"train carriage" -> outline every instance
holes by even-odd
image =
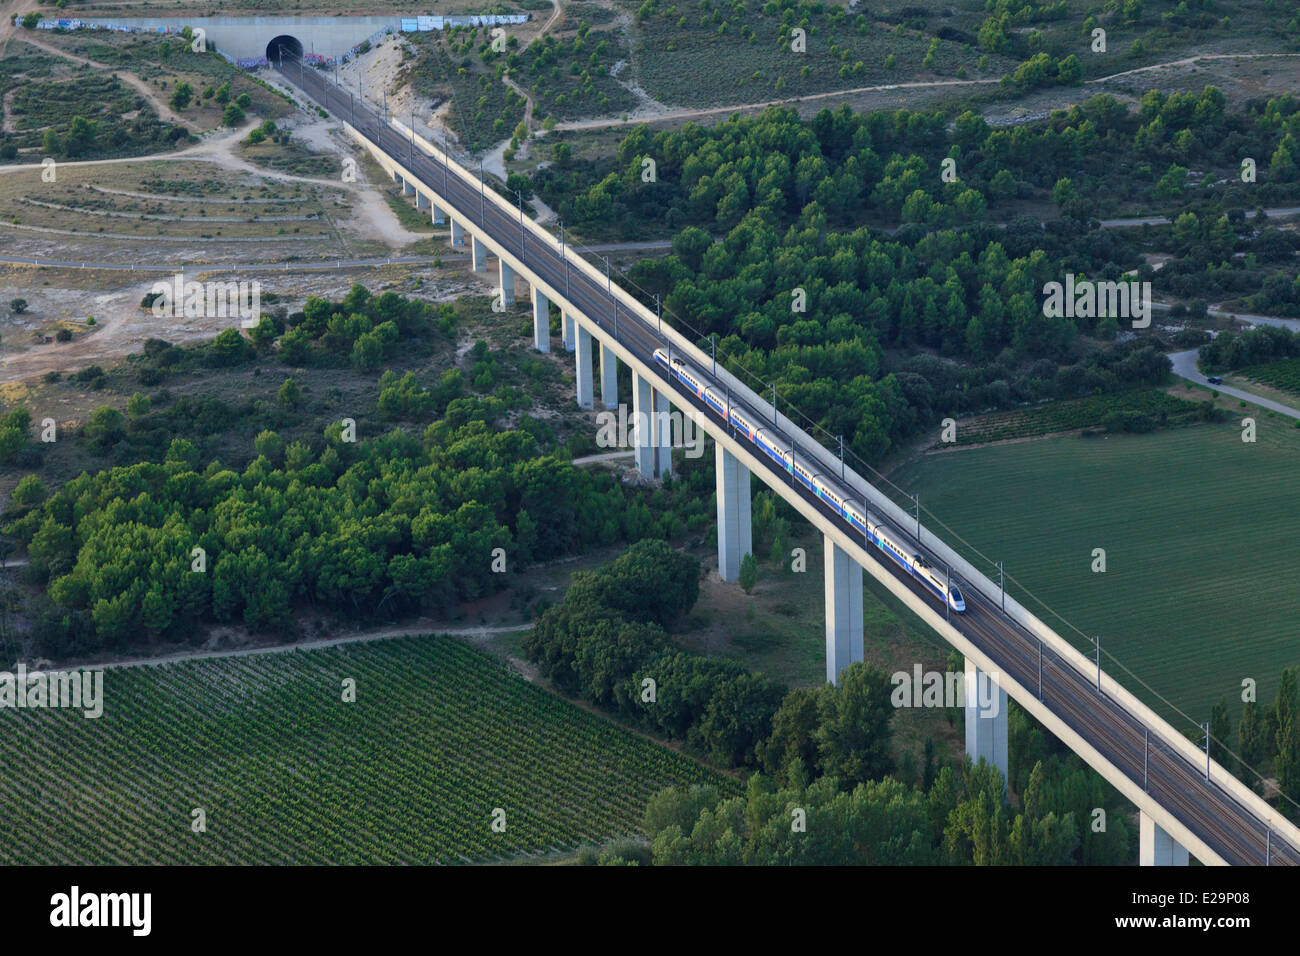
[[[869,523],[864,506],[844,496],[831,480],[813,471],[807,459],[798,456],[768,429],[757,426],[751,414],[742,411],[718,394],[716,387],[708,384],[685,362],[662,349],[654,351],[654,359],[671,373],[673,377],[689,387],[724,421],[730,422],[744,438],[778,463],[853,529],[864,535],[867,543],[875,546],[920,583],[926,592],[942,601],[958,613],[965,613],[966,605],[960,587],[933,568],[925,558],[904,547],[883,525]]]

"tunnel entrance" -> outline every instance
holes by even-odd
[[[280,35],[271,40],[268,44],[266,50],[266,56],[269,63],[273,65],[278,65],[282,62],[287,63],[301,60],[303,53],[303,44],[296,38],[289,35]]]

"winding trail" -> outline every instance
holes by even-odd
[[[1101,77],[1085,80],[1089,84],[1097,84],[1123,77],[1171,67],[1188,66],[1203,60],[1246,59],[1252,59],[1272,57],[1300,57],[1300,53],[1242,53],[1220,54],[1200,54],[1181,59],[1128,70]]]
[[[653,116],[632,114],[625,120],[621,118],[604,118],[564,122],[556,125],[556,130],[571,130],[594,129],[651,122],[672,121],[682,119],[764,109],[768,107],[894,90],[984,85],[1001,83],[1002,76],[994,78],[978,79],[921,81],[876,85],[728,106],[693,109],[671,109]],[[1085,80],[1086,84],[1100,84],[1131,75],[1173,67],[1190,65],[1203,60],[1255,59],[1275,57],[1300,57],[1300,53],[1238,53],[1234,54],[1202,54]]]
[[[498,634],[523,632],[533,629],[532,623],[466,628],[446,628],[432,622],[423,626],[410,626],[363,631],[344,636],[301,641],[288,644],[270,644],[232,650],[194,651],[121,661],[99,662],[72,662],[53,668],[47,668],[45,672],[57,672],[82,668],[107,669],[162,665],[188,661],[245,657],[264,654],[289,653],[298,650],[312,650],[349,644],[370,642],[398,637],[424,635],[434,638],[446,636],[470,638],[474,643],[481,643],[491,636]]]
[[[120,81],[132,87],[148,101],[162,119],[193,131],[197,129],[194,123],[175,112],[167,103],[163,101],[147,83],[134,74],[122,71],[108,65],[66,51],[38,39],[31,35],[34,31],[25,31],[21,41],[46,52],[116,77]]]

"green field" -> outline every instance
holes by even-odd
[[[1286,419],[1258,417],[1258,442],[1244,444],[1238,424],[1210,424],[1145,435],[1114,435],[1089,439],[1065,437],[924,456],[890,476],[902,487],[918,491],[925,506],[992,558],[1005,560],[1007,571],[1088,635],[1101,634],[1104,649],[1197,721],[1207,719],[1212,702],[1225,695],[1233,712],[1239,712],[1241,680],[1256,678],[1261,700],[1272,700],[1282,667],[1300,663],[1296,631],[1300,553],[1296,536],[1296,476],[1300,467],[1300,435]],[[1152,695],[1108,663],[1123,683],[1155,706]],[[1107,572],[1092,573],[1093,548],[1105,548]],[[1043,610],[1022,598],[1030,609],[1047,619]],[[1075,633],[1074,644],[1082,649],[1086,640]]]
[[[453,638],[417,637],[327,648],[105,671],[103,717],[87,720],[80,711],[0,709],[5,756],[0,792],[0,862],[7,864],[281,864],[444,863],[513,858],[639,832],[646,799],[663,786],[708,782],[739,792],[739,784],[530,684],[494,659]],[[206,811],[207,832],[191,832],[192,809]],[[356,680],[356,702],[342,702],[343,679]],[[490,828],[494,808],[505,809],[505,831]]]

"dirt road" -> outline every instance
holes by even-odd
[[[144,80],[135,75],[69,52],[37,39],[34,35],[34,31],[24,31],[23,42],[57,56],[82,65],[90,66],[99,71],[116,76],[120,81],[129,85],[136,90],[148,101],[163,120],[183,127],[193,132],[196,128],[194,124],[171,109]]]

